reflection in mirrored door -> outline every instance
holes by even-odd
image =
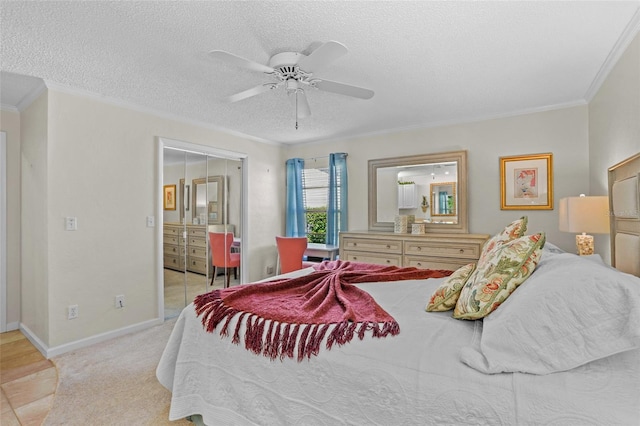
[[[163,152],[163,215],[162,219],[163,231],[163,264],[164,286],[164,315],[165,319],[173,317],[179,314],[186,304],[186,291],[187,279],[185,262],[186,257],[184,233],[185,229],[184,214],[184,187],[187,159],[187,152],[165,148]],[[171,203],[171,196],[173,192],[174,203]]]
[[[175,206],[173,210],[163,204],[163,266],[164,288],[164,319],[176,316],[199,294],[228,285],[240,284],[239,266],[242,213],[242,161],[165,147],[163,151],[163,188],[170,191],[174,188]],[[215,255],[211,237],[213,233],[227,233],[230,239],[229,256]]]
[[[196,207],[201,221],[206,220],[211,253],[211,276],[210,287],[216,287],[221,286],[225,287],[240,284],[240,267],[242,223],[241,217],[242,211],[242,161],[209,156],[208,161],[209,179],[207,185],[207,197],[198,202],[200,206]]]

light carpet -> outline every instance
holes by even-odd
[[[59,380],[51,411],[43,424],[48,425],[184,425],[195,426],[187,420],[171,422],[168,419],[171,394],[158,381],[155,375],[157,365],[175,323],[175,318],[162,324],[143,331],[130,334],[61,355],[52,359],[58,370]]]

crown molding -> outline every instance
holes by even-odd
[[[20,101],[16,106],[17,110],[21,112],[25,110],[43,93],[44,93],[47,87],[44,81],[39,84],[29,93],[22,99]]]
[[[318,144],[328,142],[332,142],[358,139],[404,132],[417,131],[426,129],[468,124],[487,121],[507,118],[539,113],[588,105],[587,100],[579,100],[570,102],[534,108],[523,109],[500,114],[490,114],[478,116],[472,116],[451,120],[445,120],[408,126],[394,128],[360,134],[347,137],[342,136],[337,136],[329,139],[304,141],[299,143],[293,143],[289,145]]]
[[[0,110],[10,112],[18,113],[20,112],[16,106],[5,104],[0,104]]]
[[[640,6],[620,36],[599,70],[590,86],[585,94],[586,101],[589,102],[593,99],[612,70],[638,33],[640,33]]]

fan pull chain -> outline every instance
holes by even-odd
[[[295,128],[297,131],[298,127],[298,89],[296,89],[295,94]]]

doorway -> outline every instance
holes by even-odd
[[[159,137],[160,214],[158,226],[160,246],[159,255],[159,274],[161,285],[159,289],[159,315],[165,320],[177,316],[197,295],[223,287],[228,280],[230,286],[242,283],[245,276],[243,243],[245,239],[246,219],[246,155]],[[212,251],[209,236],[209,232],[225,232],[233,235],[232,251],[240,254],[240,268],[214,268],[212,262]]]

